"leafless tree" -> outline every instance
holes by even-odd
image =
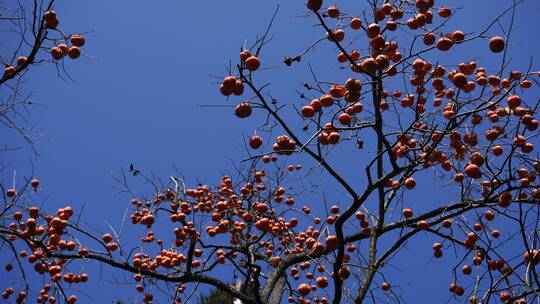
[[[67,291],[73,284],[86,282],[88,275],[71,271],[81,264],[102,264],[132,275],[138,301],[186,303],[193,302],[201,286],[210,285],[248,304],[298,303],[405,302],[404,290],[386,278],[398,257],[411,253],[406,244],[424,234],[437,241],[431,245],[434,258],[446,260],[451,301],[475,303],[532,303],[540,301],[538,234],[540,190],[538,186],[540,163],[534,148],[538,141],[538,73],[532,65],[520,71],[508,69],[507,45],[517,9],[528,9],[525,1],[513,1],[477,32],[450,31],[446,24],[457,12],[428,0],[404,1],[369,1],[361,17],[350,15],[334,6],[322,7],[322,0],[308,0],[305,14],[322,36],[303,51],[285,57],[284,64],[293,68],[306,56],[328,56],[315,50],[319,44],[329,43],[337,48],[339,65],[357,75],[345,81],[323,80],[312,69],[313,79],[297,89],[299,104],[282,103],[270,83],[259,83],[257,76],[265,71],[264,52],[271,47],[270,34],[274,18],[250,48],[242,49],[238,63],[221,82],[220,91],[231,99],[244,96],[233,112],[240,118],[264,117],[248,144],[249,155],[233,173],[225,176],[215,185],[198,184],[191,187],[181,177],[171,176],[168,181],[154,181],[137,170],[136,178],[144,178],[152,187],[151,195],[142,198],[130,186],[125,174],[116,178],[121,190],[131,196],[130,223],[147,230],[139,245],[123,241],[117,229],[100,236],[80,224],[72,207],[60,208],[53,214],[33,205],[33,195],[40,190],[37,178],[17,182],[15,187],[3,185],[4,201],[0,230],[4,254],[12,254],[14,262],[6,268],[15,268],[26,283],[16,297],[20,303],[28,296],[30,271],[43,276],[44,285],[36,295],[39,302],[63,300],[73,304],[78,296]],[[489,67],[464,55],[463,62],[443,63],[446,52],[455,52],[471,41],[484,41],[486,54],[502,58],[499,65]],[[429,206],[413,206],[409,199],[418,182],[429,188],[442,184],[445,196],[429,197]],[[317,214],[306,205],[299,207],[306,197],[320,199],[317,205],[327,204],[320,194],[331,195],[343,190],[348,200],[325,208],[327,214]],[[349,178],[337,165],[351,163],[363,173],[359,180]],[[346,42],[345,35],[357,36],[363,55]],[[442,62],[430,62],[428,54],[433,54]],[[14,288],[4,291],[4,297],[9,299]],[[328,180],[340,186],[332,190]],[[240,289],[233,286],[240,279]],[[321,183],[310,183],[320,177]]]

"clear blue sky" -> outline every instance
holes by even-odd
[[[82,54],[90,56],[73,61],[66,58],[66,69],[73,80],[60,80],[51,64],[32,68],[24,87],[41,106],[32,107],[26,119],[43,133],[44,137],[35,143],[41,157],[36,158],[15,133],[1,130],[3,141],[23,146],[22,150],[2,154],[2,160],[10,165],[2,174],[3,180],[10,180],[15,169],[18,177],[27,176],[32,165],[46,192],[42,197],[50,209],[70,205],[78,211],[85,204],[83,217],[102,231],[106,230],[106,221],[115,226],[119,224],[129,197],[117,195],[110,172],[118,173],[133,163],[145,173],[164,179],[179,170],[192,185],[199,181],[215,184],[220,176],[246,156],[243,142],[263,116],[250,120],[240,120],[232,115],[232,108],[202,108],[197,105],[237,104],[239,97],[227,102],[220,94],[214,75],[223,77],[230,59],[236,64],[239,50],[246,38],[250,45],[256,34],[263,31],[277,5],[282,5],[272,32],[273,39],[260,56],[264,67],[274,67],[258,79],[273,81],[271,92],[284,102],[296,99],[294,89],[300,88],[303,81],[310,78],[307,64],[311,63],[322,79],[342,82],[350,76],[341,72],[335,60],[336,50],[327,44],[303,59],[302,63],[291,68],[284,66],[281,61],[285,55],[293,55],[322,35],[314,17],[303,18],[304,1],[177,1],[59,1],[55,9],[60,19],[61,28],[68,32],[90,31]],[[446,291],[450,279],[447,264],[430,262],[430,247],[420,241],[410,243],[404,257],[395,261],[400,270],[387,269],[410,303],[443,303],[449,295]],[[537,27],[540,1],[528,0],[519,7],[509,47],[512,67],[526,69],[531,57],[540,55],[540,45]],[[510,1],[492,0],[488,1],[443,1],[449,7],[466,7],[450,25],[449,29],[463,29],[467,32],[480,30],[493,17],[509,5]],[[105,303],[134,296],[133,286],[113,286],[107,283],[94,285],[97,277],[92,277],[90,285],[97,289],[82,288],[92,298],[81,298],[81,303]],[[482,64],[494,64],[500,57],[484,56],[487,46],[482,42],[467,54],[462,49],[453,51],[440,60],[463,60],[475,59]],[[361,12],[365,5],[365,1],[335,1],[347,13]],[[349,164],[342,163],[337,165],[347,177],[354,178],[358,173]],[[331,184],[324,194],[344,198],[343,194],[332,194],[336,191]],[[424,273],[440,273],[441,281],[434,280],[432,275],[424,277]],[[420,199],[424,189],[420,186],[414,199]],[[151,189],[142,186],[139,192],[148,194]],[[489,34],[500,34],[500,29],[495,27]],[[5,288],[7,281],[1,280],[0,288]]]

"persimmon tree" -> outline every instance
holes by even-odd
[[[25,76],[33,65],[55,64],[57,72],[53,77],[69,77],[64,66],[64,58],[76,59],[81,56],[81,49],[85,43],[85,39],[82,34],[65,32],[60,22],[61,18],[52,8],[56,0],[34,1],[30,4],[21,2],[0,6],[0,22],[4,36],[2,48],[0,52],[0,60],[3,65],[3,70],[0,80],[0,122],[6,130],[13,130],[20,134],[25,141],[33,148],[35,139],[38,135],[36,131],[26,125],[25,113],[30,106],[38,102],[31,100],[31,94],[25,90],[24,82]],[[2,150],[9,150],[17,148],[8,143],[2,143]]]
[[[538,143],[538,72],[531,66],[510,70],[507,51],[516,9],[527,4],[515,0],[478,30],[450,28],[450,21],[459,11],[432,0],[400,1],[368,1],[361,15],[350,14],[320,0],[307,0],[305,19],[314,23],[321,38],[308,44],[305,50],[285,57],[284,64],[294,70],[304,58],[317,56],[333,62],[342,69],[342,79],[322,79],[313,71],[313,79],[297,89],[297,101],[281,102],[273,85],[259,80],[268,65],[264,55],[272,46],[269,36],[272,23],[250,48],[242,48],[238,58],[219,84],[219,91],[235,104],[233,113],[240,119],[261,119],[246,144],[248,154],[234,176],[229,174],[213,185],[194,184],[172,175],[168,182],[154,183],[151,196],[138,197],[123,177],[118,180],[130,196],[130,223],[146,235],[137,244],[122,241],[115,231],[99,235],[79,224],[76,205],[50,212],[34,203],[41,190],[37,178],[2,184],[4,202],[0,232],[3,255],[11,254],[13,262],[5,266],[7,271],[19,272],[23,282],[3,291],[3,298],[22,302],[33,296],[39,302],[78,301],[74,286],[93,279],[79,269],[98,263],[131,275],[138,301],[189,303],[200,286],[211,285],[243,303],[355,303],[402,302],[400,283],[389,279],[393,262],[415,250],[431,250],[435,262],[448,266],[446,277],[432,279],[447,281],[451,301],[466,303],[534,303],[540,300],[539,254],[540,162],[534,145]],[[497,60],[477,60],[460,51],[465,45],[480,42],[486,56]],[[444,195],[428,195],[422,203],[410,200],[419,187],[440,187]],[[326,205],[326,198],[343,191],[347,199],[332,203],[319,215],[311,205]],[[337,162],[355,164],[356,180],[341,172]],[[406,248],[405,244],[419,238],[430,241],[422,248]],[[318,176],[329,182],[312,189],[308,181]],[[319,52],[319,44],[333,45],[337,54]],[[42,276],[39,286],[29,276]],[[307,191],[315,192],[306,203]],[[511,21],[502,27],[504,17]]]

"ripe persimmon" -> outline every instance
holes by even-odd
[[[255,56],[250,56],[245,60],[245,64],[246,68],[250,71],[254,71],[258,69],[260,66],[260,60]]]
[[[412,189],[416,186],[416,182],[414,178],[410,177],[408,178],[404,181],[404,184],[408,190]]]
[[[505,39],[499,36],[495,36],[495,37],[490,38],[489,43],[489,49],[494,53],[499,53],[503,51],[505,47]]]
[[[81,53],[80,48],[76,46],[71,46],[73,47],[69,48],[68,53],[67,51],[68,56],[72,59],[76,59],[80,57]]]
[[[428,46],[430,46],[434,44],[435,42],[435,38],[436,38],[434,34],[430,32],[428,33],[426,33],[423,37],[423,43]]]
[[[59,22],[57,18],[57,16],[55,12],[51,10],[44,12],[45,27],[53,29],[56,28],[58,26]]]
[[[112,235],[107,233],[108,234],[104,234],[102,237],[102,240],[106,243],[108,243],[112,241]]]
[[[321,276],[316,279],[316,283],[317,287],[322,288],[326,288],[328,285],[328,279],[326,277],[322,276]]]
[[[15,197],[17,193],[15,189],[14,188],[10,188],[6,190],[6,196],[10,198]]]
[[[314,117],[315,113],[315,111],[312,106],[309,105],[307,106],[302,107],[300,111],[302,116],[306,118],[310,118]]]
[[[439,16],[445,18],[447,18],[451,16],[452,12],[450,8],[446,7],[441,7],[438,12]]]
[[[70,40],[73,46],[81,47],[84,46],[85,42],[85,38],[81,35],[75,34],[77,35],[72,35],[70,38]]]
[[[404,208],[402,212],[402,215],[407,219],[411,218],[413,216],[413,212],[411,208]]]
[[[244,85],[240,80],[236,80],[235,86],[234,87],[232,91],[234,95],[239,96],[243,94],[244,90]]]
[[[352,19],[350,25],[351,29],[356,30],[360,29],[362,24],[362,20],[359,18],[356,17]]]
[[[323,1],[324,0],[308,0],[307,3],[307,7],[308,9],[313,11],[317,11],[322,7]]]
[[[537,249],[531,249],[530,251],[526,251],[523,255],[523,258],[526,263],[532,263],[532,265],[538,265],[540,262],[540,251]]]
[[[338,119],[341,124],[346,126],[350,124],[352,120],[352,118],[349,114],[345,113],[343,113],[339,115]]]
[[[27,63],[28,59],[26,56],[19,56],[17,59],[17,67],[19,67]]]
[[[377,23],[373,23],[369,25],[368,26],[366,30],[366,31],[368,38],[373,38],[379,35],[380,31],[380,27]]]
[[[442,51],[447,51],[452,47],[453,43],[454,42],[450,39],[445,37],[441,38],[437,41],[437,48]]]
[[[4,72],[5,75],[13,75],[16,71],[15,67],[14,67],[10,65],[9,65],[5,67]]]
[[[482,175],[482,174],[479,167],[477,165],[473,164],[470,164],[465,167],[465,172],[467,176],[472,178],[477,179],[481,177]]]
[[[38,179],[34,178],[35,179],[32,179],[30,183],[33,188],[37,188],[39,186],[40,182]]]
[[[340,12],[338,8],[336,6],[332,5],[327,8],[326,12],[328,16],[328,17],[333,18],[338,18],[340,14]]]
[[[257,149],[261,146],[263,142],[261,137],[256,135],[255,135],[250,138],[249,144],[252,149]]]
[[[237,107],[235,109],[235,115],[240,118],[245,118],[250,116],[252,112],[252,109],[250,104],[246,102],[244,102],[237,105]]]
[[[305,297],[306,296],[311,292],[311,289],[309,285],[305,283],[301,283],[297,288],[297,290],[300,295]]]
[[[509,107],[509,108],[514,109],[520,106],[521,104],[521,98],[517,95],[511,95],[507,97],[507,103]]]

